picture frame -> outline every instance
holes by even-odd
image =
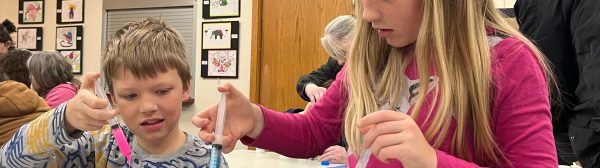
[[[84,23],[85,5],[84,0],[57,0],[57,12],[56,10],[57,18],[57,24],[76,23]]]
[[[83,59],[82,55],[83,51],[81,50],[63,50],[59,52],[65,59],[68,62],[72,65],[72,70],[73,74],[82,74],[83,65],[82,63]]]
[[[56,27],[56,49],[57,51],[66,50],[82,50],[83,42],[83,27],[81,26],[64,26],[60,27]]]
[[[17,48],[26,49],[32,51],[41,51],[43,46],[43,31],[42,27],[19,27],[17,31],[17,45],[16,43]]]
[[[240,17],[241,9],[241,0],[202,0],[203,2],[203,18],[208,19],[221,18],[225,18]]]
[[[202,23],[202,49],[237,49],[239,44],[239,21],[225,21],[223,22],[206,22]]]
[[[202,50],[201,71],[201,77],[206,78],[238,78],[239,70],[239,54],[237,49],[230,49],[226,50]]]
[[[19,5],[18,16],[19,24],[43,24],[44,22],[44,8],[45,4],[44,0],[19,0]]]

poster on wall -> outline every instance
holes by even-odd
[[[56,30],[56,50],[80,50],[82,49],[83,41],[83,27],[81,26],[65,26],[63,27],[57,27]]]
[[[57,22],[58,24],[71,23],[83,23],[84,21],[84,0],[57,0]]]
[[[38,51],[42,50],[43,38],[43,29],[40,27],[28,27],[26,28],[19,28],[17,32],[17,48],[26,49],[32,51]]]
[[[202,55],[201,69],[202,71],[201,76],[205,78],[238,78],[239,67],[237,50],[203,50]]]
[[[18,13],[19,19],[19,24],[40,24],[44,22],[44,1],[42,0],[19,0],[19,9]]]
[[[221,18],[240,17],[240,0],[203,0],[203,18],[207,19],[216,18]]]
[[[72,65],[72,72],[75,74],[81,74],[82,72],[82,51],[80,50],[63,50],[65,51],[60,51],[61,54],[65,59],[68,62]]]
[[[227,49],[238,48],[239,40],[239,21],[229,21],[227,22],[204,22],[202,25],[202,49]]]

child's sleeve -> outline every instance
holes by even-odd
[[[65,166],[86,167],[95,163],[95,154],[94,150],[100,143],[107,144],[103,141],[96,141],[96,144],[92,143],[95,141],[92,135],[96,135],[98,133],[80,132],[76,135],[70,135],[66,132],[65,125],[65,113],[67,103],[65,102],[55,109],[45,113],[29,123],[22,126],[8,142],[0,148],[0,167],[45,167],[53,165],[58,167]]]

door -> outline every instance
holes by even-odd
[[[299,77],[314,70],[327,61],[328,56],[321,46],[320,38],[327,23],[339,15],[350,15],[352,11],[352,0],[253,0],[253,27],[251,87],[250,100],[278,111],[284,111],[290,108],[305,108],[306,102],[297,95],[296,86]]]

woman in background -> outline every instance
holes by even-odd
[[[28,70],[29,68],[32,83],[31,88],[36,91],[39,95],[45,99],[50,107],[53,108],[74,97],[77,92],[80,85],[80,81],[74,78],[72,71],[72,66],[56,51],[44,51],[35,54],[28,60]]]
[[[353,39],[353,31],[356,20],[353,16],[347,15],[339,16],[332,20],[326,27],[324,31],[324,35],[321,39],[322,46],[329,56],[328,62],[312,72],[301,77],[297,84],[297,91],[301,98],[314,104],[324,93],[326,89],[336,77],[337,73],[341,70],[343,65],[346,60],[347,54]]]

